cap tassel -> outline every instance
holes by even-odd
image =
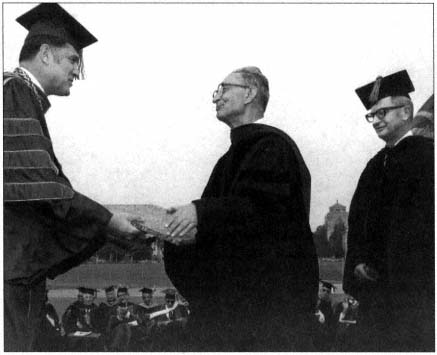
[[[370,94],[369,99],[370,103],[374,104],[375,103],[378,101],[379,93],[382,80],[383,79],[382,76],[378,76],[375,81],[373,88]]]

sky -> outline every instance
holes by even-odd
[[[411,95],[416,111],[433,92],[433,4],[360,4],[258,3],[254,4],[198,3],[62,3],[63,7],[98,38],[98,42],[84,49],[86,80],[75,81],[69,97],[49,96],[52,106],[46,116],[56,155],[76,190],[104,204],[153,204],[165,207],[181,205],[199,198],[217,159],[230,148],[229,128],[216,119],[211,93],[232,70],[245,66],[258,66],[267,77],[270,85],[270,100],[264,118],[260,122],[283,129],[297,144],[312,175],[312,189],[310,223],[313,230],[323,223],[329,208],[337,201],[348,208],[359,178],[366,164],[384,145],[364,118],[366,112],[354,90],[372,81],[379,75],[384,76],[406,68],[416,89]],[[3,4],[3,69],[12,70],[18,63],[18,56],[27,32],[14,19],[37,4]]]

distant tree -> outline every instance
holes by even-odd
[[[320,257],[331,257],[333,256],[333,252],[327,238],[327,227],[324,225],[320,226],[318,226],[316,230],[313,234],[313,239],[316,247],[317,255]]]
[[[121,249],[110,243],[106,243],[96,254],[99,258],[111,263],[116,263],[120,261],[125,257],[126,253],[125,251]]]
[[[346,228],[343,222],[341,221],[340,221],[335,224],[333,233],[331,235],[329,239],[329,243],[332,251],[335,258],[343,258],[345,255],[345,253],[343,245],[343,239],[344,235],[346,232]]]
[[[152,257],[152,249],[150,246],[146,246],[143,248],[138,248],[130,252],[131,255],[133,260],[136,261],[150,260]]]

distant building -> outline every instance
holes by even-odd
[[[345,231],[342,238],[342,242],[344,250],[346,250],[347,244],[348,220],[348,213],[346,210],[346,206],[339,204],[337,199],[337,201],[335,204],[329,207],[329,211],[325,218],[325,225],[327,229],[327,240],[329,240],[331,236],[334,231],[336,225],[340,224],[340,223],[344,225]]]

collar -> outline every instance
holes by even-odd
[[[31,72],[25,68],[20,66],[19,68],[25,72],[28,75],[34,85],[35,84],[45,95],[45,92],[42,86],[39,82]]]
[[[248,124],[242,125],[232,129],[230,133],[231,143],[233,145],[250,138],[250,137],[261,129],[262,129],[262,125],[260,124],[254,123],[250,123]]]
[[[412,130],[409,130],[408,132],[397,141],[394,143],[392,147],[393,147],[399,144],[402,140],[406,138],[406,137],[413,136]]]

